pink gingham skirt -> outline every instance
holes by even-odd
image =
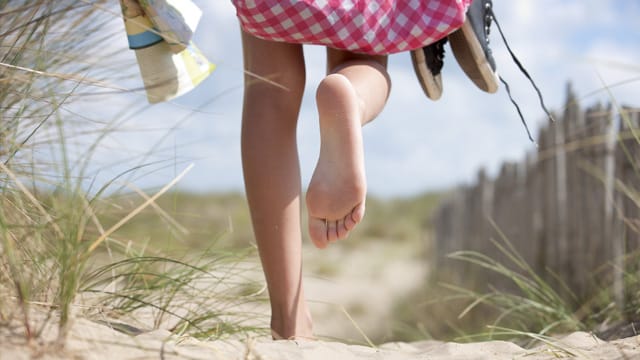
[[[472,0],[233,0],[243,31],[262,39],[282,42],[326,45],[333,48],[368,54],[388,54],[416,49],[432,43],[444,37],[461,26],[465,19],[465,13]]]

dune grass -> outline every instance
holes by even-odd
[[[640,331],[640,275],[634,271],[624,271],[625,292],[632,294],[625,299],[624,306],[620,306],[615,294],[615,285],[605,276],[596,276],[602,273],[612,274],[611,264],[605,264],[593,273],[593,279],[600,279],[590,296],[579,299],[571,292],[570,286],[552,275],[557,280],[552,285],[526,263],[506,238],[491,239],[497,251],[492,255],[471,251],[458,251],[448,255],[449,259],[468,263],[472,272],[487,271],[482,283],[478,282],[470,274],[464,283],[453,281],[443,271],[433,278],[408,299],[397,304],[395,311],[394,338],[398,340],[415,341],[426,339],[447,339],[464,342],[495,340],[514,341],[526,347],[543,343],[554,343],[554,337],[576,331],[590,332],[602,339],[609,340],[638,335]],[[626,254],[623,263],[624,269],[634,269],[640,261],[640,252]]]
[[[459,297],[473,300],[458,315],[459,320],[481,305],[485,305],[493,309],[495,317],[488,326],[488,331],[465,336],[471,339],[483,338],[494,339],[499,336],[506,336],[511,337],[524,334],[537,334],[541,336],[547,336],[551,334],[587,330],[587,325],[575,315],[575,310],[572,305],[576,299],[566,284],[559,290],[555,289],[529,266],[494,223],[493,225],[501,238],[491,240],[498,252],[506,257],[509,263],[505,264],[498,261],[487,255],[473,251],[460,251],[450,254],[448,258],[466,262],[487,270],[496,277],[501,277],[507,280],[514,288],[507,290],[502,290],[491,287],[489,292],[479,292],[463,287],[447,284],[443,285]]]
[[[109,42],[114,35],[109,24],[120,19],[102,13],[100,9],[116,5],[105,0],[85,1],[26,1],[0,2],[0,326],[12,329],[19,323],[20,335],[29,342],[40,337],[47,326],[53,322],[58,328],[57,343],[63,346],[74,316],[82,316],[108,322],[115,320],[136,324],[140,331],[163,327],[179,335],[186,334],[203,338],[218,338],[240,333],[264,331],[265,317],[252,311],[265,300],[261,278],[255,274],[254,249],[247,245],[225,251],[219,231],[196,256],[174,255],[148,245],[157,233],[148,234],[144,242],[121,234],[120,229],[146,208],[151,208],[177,240],[187,230],[158,205],[157,200],[174,186],[188,169],[151,195],[138,189],[128,194],[116,185],[119,175],[100,185],[87,172],[93,155],[104,139],[116,132],[121,119],[95,120],[76,110],[73,101],[100,93],[129,91],[113,84],[134,74],[135,64],[124,62],[118,52],[126,51],[98,45]],[[132,206],[126,212],[114,213],[112,209],[122,209],[116,201],[124,196]]]

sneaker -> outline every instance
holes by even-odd
[[[411,51],[411,56],[414,70],[422,88],[428,98],[435,101],[441,97],[442,93],[442,86],[441,71],[443,66],[444,52],[444,45],[448,42],[446,37],[425,47]]]
[[[467,13],[467,17],[462,27],[452,33],[448,36],[453,54],[461,68],[477,87],[486,92],[491,93],[495,93],[498,89],[498,77],[496,73],[496,65],[489,44],[489,33],[493,15],[491,10],[492,4],[492,0],[474,0],[469,7]]]
[[[541,92],[527,71],[516,56],[510,47],[492,8],[492,0],[474,0],[467,11],[467,19],[462,27],[449,35],[450,44],[455,58],[468,77],[481,89],[490,93],[495,93],[498,88],[498,80],[503,84],[508,95],[517,112],[530,140],[535,143],[519,106],[512,96],[509,85],[502,77],[497,74],[495,62],[489,44],[489,36],[491,24],[495,23],[501,38],[512,59],[519,69],[527,78],[537,93],[541,107],[551,122],[555,121],[546,106]]]

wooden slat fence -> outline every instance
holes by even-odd
[[[620,111],[599,104],[583,111],[569,88],[564,113],[554,122],[541,129],[538,137],[539,147],[519,163],[505,162],[495,179],[489,179],[484,170],[480,170],[476,184],[459,188],[443,201],[433,219],[435,231],[439,268],[468,279],[472,276],[499,286],[502,280],[487,273],[472,272],[469,264],[440,260],[448,254],[458,250],[476,250],[508,263],[489,240],[498,236],[489,219],[493,221],[535,271],[553,283],[556,276],[564,281],[580,298],[591,294],[597,278],[607,281],[614,286],[619,301],[624,301],[624,271],[638,271],[638,265],[631,262],[624,263],[624,255],[640,251],[640,109],[624,108]]]

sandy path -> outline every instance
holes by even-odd
[[[256,338],[243,340],[203,342],[193,339],[176,337],[163,330],[154,331],[131,337],[118,332],[106,326],[84,319],[78,319],[72,328],[66,350],[61,352],[43,348],[39,351],[6,337],[0,338],[0,359],[25,360],[37,356],[42,359],[209,359],[239,360],[244,359],[266,360],[271,359],[291,359],[343,359],[347,360],[384,359],[394,360],[415,359],[446,360],[471,359],[551,359],[566,358],[589,359],[640,359],[640,336],[606,343],[586,333],[574,333],[557,341],[552,345],[544,345],[530,350],[526,350],[512,343],[499,341],[463,344],[429,341],[413,343],[391,343],[382,345],[376,348],[332,342],[316,341],[272,341],[266,338]]]
[[[61,351],[32,344],[27,345],[20,334],[0,329],[0,360],[53,359],[164,359],[285,360],[310,359],[316,360],[351,359],[367,360],[380,359],[398,360],[411,359],[437,360],[488,359],[518,359],[529,360],[566,358],[587,359],[640,359],[640,336],[605,343],[588,333],[579,332],[532,349],[525,349],[510,342],[496,341],[466,344],[432,341],[409,343],[388,343],[375,348],[328,341],[272,341],[266,337],[221,341],[200,341],[186,337],[178,337],[165,330],[156,330],[132,336],[121,333],[102,323],[80,318],[74,321],[65,350]],[[341,309],[345,309],[369,337],[379,336],[391,318],[390,308],[395,301],[411,293],[428,275],[428,265],[409,247],[389,246],[383,242],[373,242],[350,248],[336,248],[320,252],[310,248],[305,249],[307,294],[311,301],[317,333],[365,344],[364,338]],[[44,340],[53,340],[57,332],[53,326],[44,333]]]
[[[336,247],[321,251],[314,249],[306,249],[305,256],[308,264],[305,264],[305,289],[314,319],[314,330],[317,335],[348,340],[360,343],[366,342],[356,325],[370,338],[380,338],[387,334],[393,305],[408,295],[425,282],[428,274],[428,264],[422,259],[416,256],[415,248],[407,246],[390,247],[387,243],[378,241],[360,245],[355,248],[347,249]],[[332,274],[324,275],[317,268],[332,268]],[[344,309],[353,320],[349,319]]]

